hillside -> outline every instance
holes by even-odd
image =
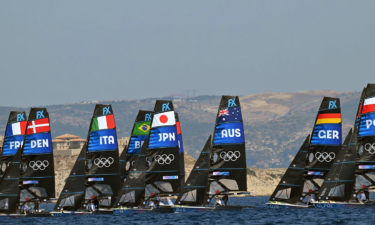
[[[248,166],[263,168],[284,168],[288,166],[307,134],[310,134],[317,111],[323,96],[340,97],[341,101],[344,130],[343,134],[345,135],[353,123],[360,92],[312,91],[291,93],[265,93],[240,97],[245,127],[245,132]],[[174,101],[175,110],[179,113],[185,151],[196,158],[204,145],[209,135],[213,132],[216,113],[221,96],[199,96],[190,101]],[[73,104],[45,106],[50,113],[52,132],[53,137],[67,133],[78,135],[84,138],[86,137],[90,120],[95,104],[90,103],[86,104]],[[116,121],[118,137],[129,136],[136,116],[139,109],[152,110],[156,99],[144,99],[140,100],[107,101],[106,104],[112,104]],[[0,130],[5,130],[5,126],[10,110],[24,110],[28,112],[30,108],[0,107]]]

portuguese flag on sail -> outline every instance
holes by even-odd
[[[151,122],[149,120],[148,122],[144,122],[136,123],[134,127],[134,129],[132,135],[147,135],[149,134]]]
[[[92,131],[94,131],[106,129],[110,129],[115,128],[115,123],[113,114],[110,115],[98,117],[93,119],[91,130]]]

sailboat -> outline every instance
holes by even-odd
[[[315,121],[307,157],[307,164],[305,170],[304,181],[304,186],[302,192],[302,198],[297,201],[302,202],[304,197],[310,194],[317,194],[325,179],[332,165],[339,155],[342,148],[342,129],[341,116],[340,99],[338,98],[324,97],[321,104]]]
[[[305,140],[303,144],[290,164],[288,168],[270,198],[268,203],[265,204],[270,208],[305,208],[309,207],[305,204],[302,204],[297,201],[300,199],[302,193],[304,172],[305,171],[307,151],[309,150],[310,135],[308,135]]]
[[[0,176],[2,177],[6,170],[10,162],[11,162],[17,151],[22,145],[23,143],[27,125],[27,120],[25,111],[11,111],[8,120],[5,132],[5,139],[2,147],[3,151],[1,152],[0,161]]]
[[[216,119],[213,144],[211,151],[209,173],[207,179],[208,188],[205,197],[205,201],[203,205],[209,204],[212,199],[216,196],[225,196],[247,194],[247,176],[246,157],[244,133],[242,117],[239,99],[238,96],[222,96]],[[227,205],[224,207],[185,207],[183,211],[179,212],[204,211],[235,210],[241,210],[245,208],[253,206],[241,206]],[[175,207],[175,212],[177,212],[179,207]]]
[[[114,207],[115,199],[120,189],[119,185],[120,180],[119,155],[115,121],[112,106],[109,104],[96,104],[94,112],[91,121],[87,139],[86,168],[86,184],[84,206],[93,202],[96,206],[97,210],[93,211],[93,214],[109,213],[113,213],[111,209]]]
[[[15,155],[13,155],[12,160],[8,162],[7,166],[3,174],[3,176],[0,182],[0,216],[25,216],[17,213],[17,203],[19,199],[20,191],[19,187],[20,177],[20,164],[22,156],[22,149],[18,148]]]
[[[353,133],[351,128],[344,142],[343,147],[344,150],[341,153],[336,159],[327,175],[323,184],[319,190],[317,197],[318,201],[314,203],[315,208],[344,208],[361,207],[366,204],[356,201],[356,192],[354,188],[355,182],[356,161],[357,155],[356,150],[357,136],[355,129]]]
[[[28,204],[33,203],[36,207],[34,214],[38,213],[38,206],[41,202],[46,201],[52,198],[55,198],[55,180],[54,161],[51,137],[51,132],[49,114],[46,108],[31,108],[27,124],[26,134],[24,138],[24,143],[22,146],[22,160],[20,166],[21,170],[20,185],[20,195],[19,199],[20,207],[24,204]]]
[[[85,194],[85,188],[86,158],[87,144],[86,142],[81,150],[79,155],[70,173],[69,177],[68,177],[60,195],[56,203],[54,208],[54,212],[50,212],[52,216],[65,216],[91,214],[91,212],[85,212],[81,210],[83,205]]]

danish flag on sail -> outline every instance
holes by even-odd
[[[374,112],[375,110],[375,97],[367,99],[364,102],[363,108],[362,110],[362,114],[368,113],[370,112]]]
[[[42,119],[31,121],[28,123],[27,130],[26,134],[30,134],[46,132],[50,131],[49,119],[47,118],[43,118],[45,119]]]

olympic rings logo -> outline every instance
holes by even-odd
[[[94,163],[97,167],[101,168],[105,167],[109,167],[112,163],[113,165],[114,159],[111,157],[110,157],[107,159],[103,157],[104,158],[96,158],[94,159]]]
[[[44,170],[49,166],[49,162],[46,160],[42,160],[44,161],[37,160],[39,161],[34,162],[36,161],[31,161],[30,160],[29,165],[34,171],[39,170]]]
[[[370,153],[370,154],[374,154],[375,152],[375,143],[371,144],[370,143],[366,143],[364,146],[364,149]]]
[[[335,157],[335,153],[331,152],[329,153],[325,152],[321,153],[320,152],[316,152],[315,156],[318,160],[318,161],[322,162],[326,161],[324,162],[329,162],[333,160]]]
[[[238,151],[233,151],[235,152],[229,151],[227,153],[224,151],[223,150],[220,154],[220,158],[221,158],[225,161],[236,161],[240,156],[240,152]]]
[[[170,155],[164,154],[160,155],[155,155],[154,159],[160,164],[170,164],[174,159],[175,158],[173,154],[168,154]]]

